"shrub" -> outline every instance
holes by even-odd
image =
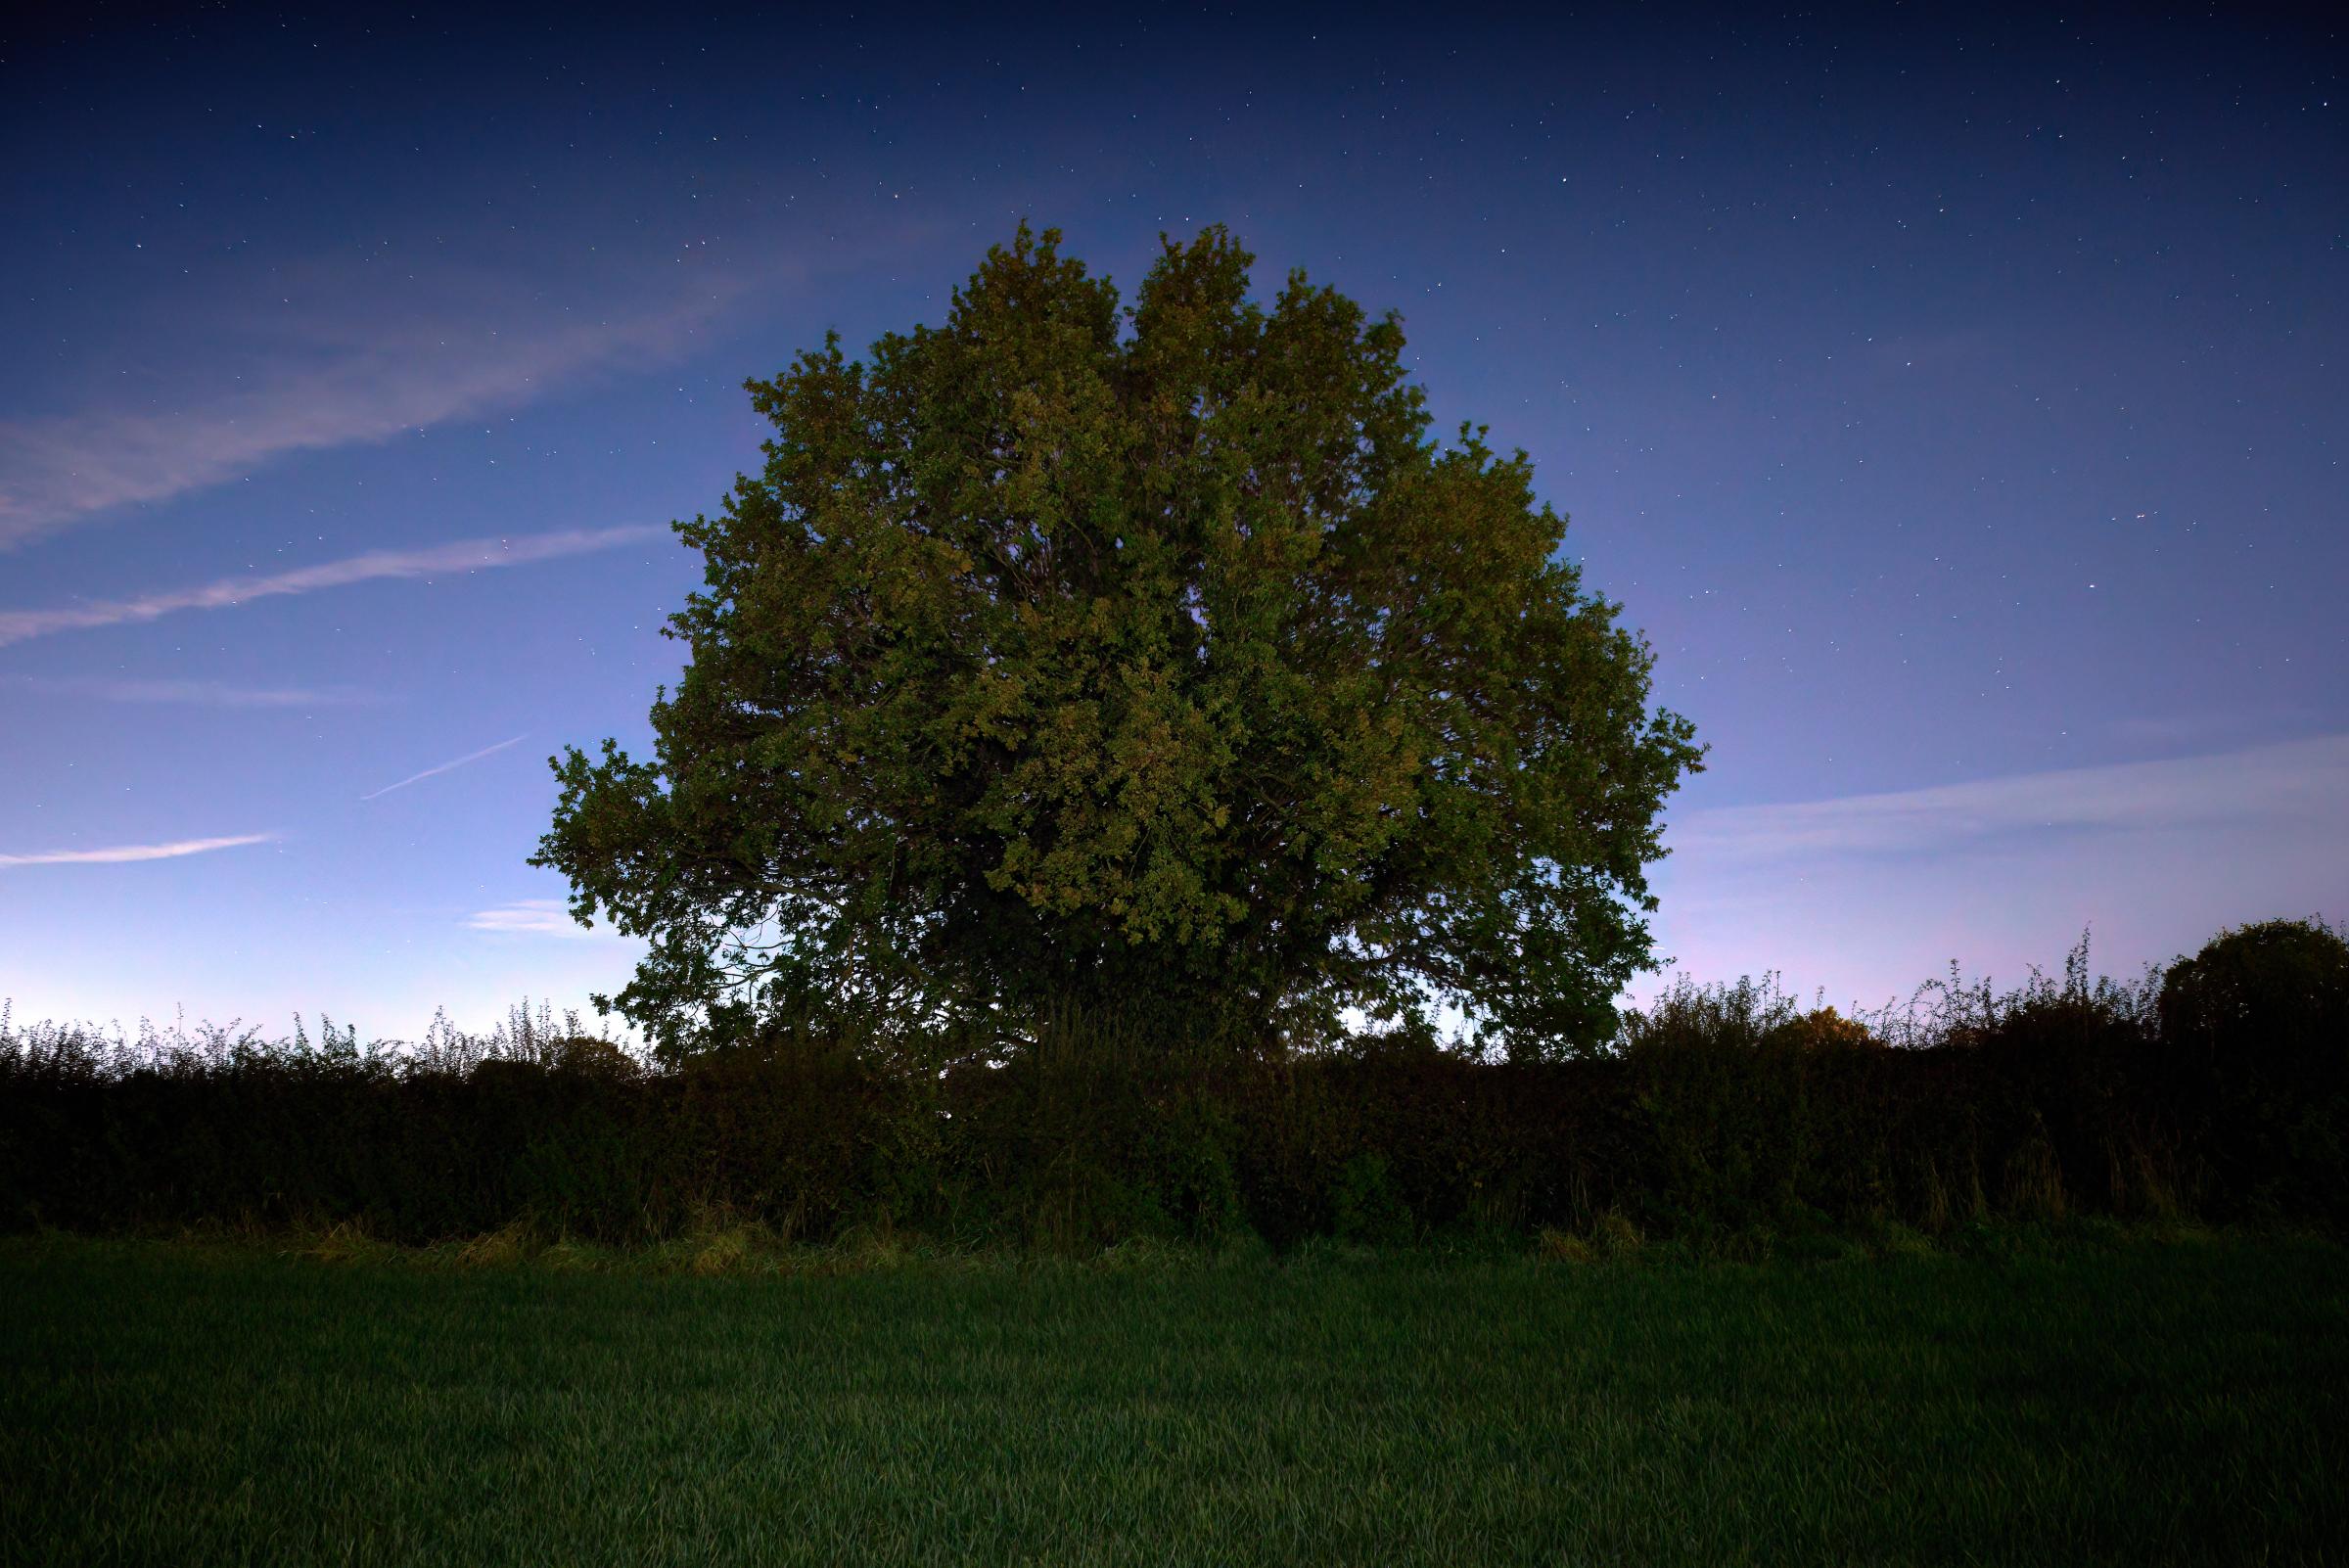
[[[2337,1084],[2349,1059],[2349,940],[2317,920],[2272,920],[2222,932],[2195,955],[2173,966],[2164,979],[2158,1004],[2164,1037],[2179,1055],[2207,1064],[2215,1077],[2315,1086]]]
[[[1843,1017],[1833,1006],[1816,1007],[1779,1027],[1784,1043],[1795,1049],[1816,1051],[1883,1048],[1886,1042],[1859,1019]]]
[[[2195,1122],[2199,1140],[2225,1165],[2220,1183],[2250,1205],[2349,1214],[2349,945],[2340,933],[2315,920],[2273,920],[2227,931],[2170,970],[2159,996],[2161,1032],[2173,1098]]]

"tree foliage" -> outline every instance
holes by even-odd
[[[653,945],[620,1007],[674,1048],[704,1028],[830,1017],[930,1039],[958,1029],[1012,1039],[1051,1008],[1113,1006],[1258,1041],[1325,1038],[1347,1007],[1403,1024],[1455,1005],[1493,1046],[1541,1055],[1605,1037],[1622,983],[1650,959],[1644,867],[1659,856],[1658,808],[1701,757],[1687,720],[1647,707],[1652,654],[1559,553],[1565,520],[1535,498],[1525,454],[1497,455],[1473,427],[1443,444],[1404,368],[1401,325],[1295,273],[1268,307],[1249,299],[1249,255],[1220,227],[1164,249],[1132,303],[1026,225],[956,292],[944,324],[884,337],[857,362],[835,336],[749,392],[774,429],[761,474],[738,478],[720,512],[676,527],[706,561],[705,585],[666,628],[691,651],[680,684],[654,705],[655,758],[569,750],[556,763],[562,798],[535,860],[570,877],[578,917],[602,915]]]

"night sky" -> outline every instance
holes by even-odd
[[[2341,464],[2349,428],[2349,166],[2340,35],[2283,12],[2158,19],[2107,13],[1477,17],[1465,11],[1104,8],[1036,24],[828,8],[743,24],[660,7],[599,24],[577,7],[520,22],[459,14],[38,18],[0,37],[0,986],[19,1017],[242,1016],[281,1031],[296,1008],[412,1037],[439,1005],[480,1027],[523,995],[575,1004],[624,980],[634,948],[569,925],[560,879],[525,866],[555,797],[545,757],[609,734],[641,751],[648,702],[680,659],[656,628],[700,576],[665,524],[714,506],[763,434],[739,388],[836,327],[852,346],[942,315],[949,292],[1024,215],[1129,289],[1168,235],[1224,222],[1257,254],[1260,294],[1296,266],[1404,322],[1440,429],[1473,418],[1535,458],[1541,493],[1572,517],[1567,548],[1657,649],[1657,700],[1693,717],[1712,756],[1670,812],[1658,945],[1702,980],[1777,968],[1794,989],[1875,1005],[1959,961],[2007,981],[2093,930],[2096,967],[2125,974],[2246,918],[2349,911],[2349,538]]]

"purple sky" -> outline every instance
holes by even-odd
[[[609,734],[641,748],[652,690],[677,664],[654,628],[699,575],[664,525],[713,505],[761,436],[739,387],[836,326],[852,345],[941,314],[947,293],[1024,214],[1129,287],[1166,232],[1224,221],[1258,253],[1261,291],[1296,265],[1404,318],[1440,425],[1473,417],[1531,453],[1589,576],[1656,644],[1659,700],[1694,717],[1713,757],[1671,812],[1660,945],[1702,979],[1778,968],[1794,988],[1879,1003],[1948,964],[2015,979],[2094,926],[2098,965],[2126,973],[2248,917],[2349,912],[2349,539],[2340,458],[2349,428],[2349,168],[2338,34],[2288,22],[1900,13],[1849,23],[1657,15],[1635,23],[1245,10],[1015,25],[893,12],[704,26],[663,11],[599,27],[575,9],[512,25],[461,16],[122,23],[0,42],[0,993],[23,1016],[239,1015],[280,1028],[295,1008],[413,1036],[439,1003],[478,1026],[526,993],[575,1003],[624,979],[633,949],[563,919],[560,881],[524,865],[554,798],[545,756]]]

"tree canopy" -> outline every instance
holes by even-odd
[[[944,323],[884,336],[859,362],[832,336],[749,395],[774,428],[761,474],[738,477],[720,511],[675,527],[706,561],[705,584],[665,628],[690,651],[679,684],[653,704],[654,759],[570,749],[554,762],[562,797],[534,860],[571,878],[574,910],[652,943],[619,1008],[668,1046],[773,1018],[844,1022],[910,1038],[972,1030],[1010,1040],[1051,1008],[1116,1006],[1262,1042],[1328,1039],[1346,1010],[1423,1030],[1438,1008],[1457,1008],[1486,1047],[1541,1056],[1603,1038],[1624,982],[1651,961],[1645,866],[1659,857],[1658,809],[1702,757],[1685,718],[1648,707],[1652,653],[1560,553],[1565,519],[1535,498],[1530,460],[1494,451],[1477,426],[1443,443],[1404,368],[1402,326],[1295,272],[1268,307],[1249,298],[1250,254],[1220,227],[1163,249],[1128,309],[1113,286],[1025,225],[955,293]]]

